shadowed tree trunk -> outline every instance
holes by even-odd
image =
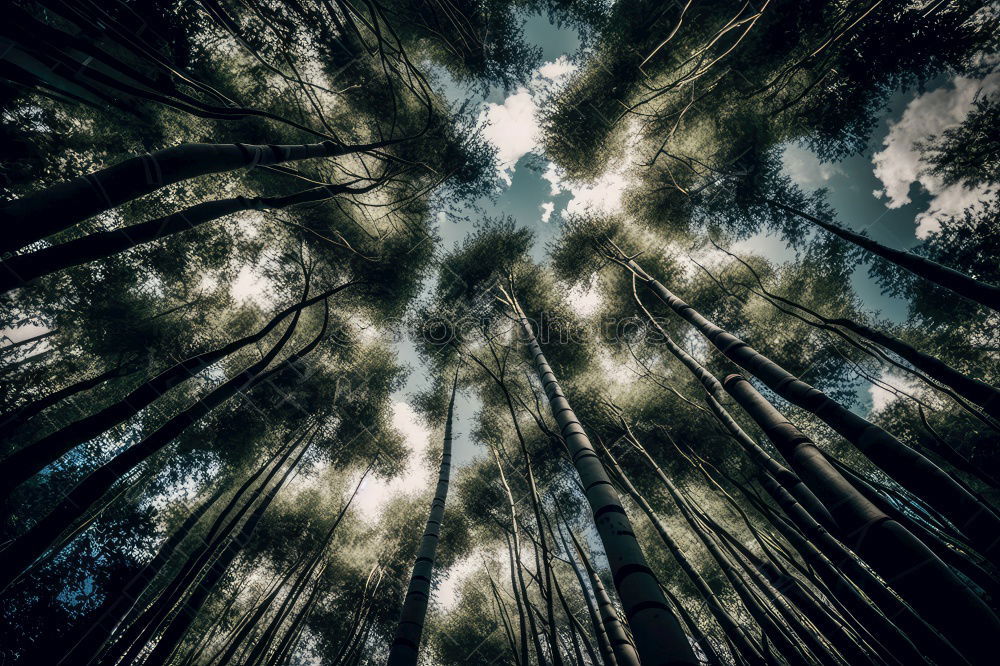
[[[680,617],[690,630],[695,643],[705,655],[708,664],[721,666],[726,663],[719,654],[714,644],[706,633],[698,624],[688,610],[674,594],[664,586],[663,590],[666,597],[677,610]],[[741,665],[748,663],[741,658],[733,657]]]
[[[554,417],[565,440],[594,514],[594,520],[608,556],[615,584],[633,634],[639,656],[646,655],[647,660],[656,663],[696,664],[697,660],[682,628],[666,602],[654,574],[647,564],[619,498],[586,434],[563,393],[536,340],[528,320],[511,294],[507,299],[520,323],[526,345]],[[620,666],[627,664],[618,657]]]
[[[570,623],[571,635],[574,655],[578,664],[584,664],[585,662],[581,645],[581,638],[591,663],[597,664],[598,660],[592,646],[586,636],[585,632],[577,619],[563,593],[557,577],[553,575],[553,587],[565,615]]]
[[[740,427],[721,403],[727,399],[727,395],[722,385],[715,376],[682,348],[676,344],[644,305],[636,289],[636,273],[632,272],[632,285],[633,297],[648,321],[664,339],[670,352],[675,356],[702,385],[706,392],[706,400],[712,412],[736,441],[753,460],[778,478],[800,503],[809,510],[818,521],[828,528],[833,528],[833,521],[827,510],[809,489],[797,477],[775,461],[751,438]]]
[[[36,279],[68,268],[111,256],[147,243],[189,230],[229,215],[248,210],[279,210],[298,204],[323,201],[345,192],[356,193],[366,191],[369,187],[355,189],[345,185],[312,188],[286,196],[274,197],[238,197],[200,203],[173,214],[123,228],[98,232],[62,243],[12,257],[0,263],[0,294],[24,285]]]
[[[0,254],[18,249],[70,227],[93,216],[166,186],[198,176],[314,158],[333,157],[385,146],[387,142],[354,146],[339,145],[330,140],[314,144],[288,145],[208,144],[193,143],[183,144],[138,157],[129,158],[115,165],[49,187],[11,202],[0,209],[0,220],[5,230],[0,246]]]
[[[258,629],[258,625],[279,595],[283,588],[292,578],[306,557],[304,553],[294,564],[287,569],[268,594],[253,607],[236,625],[224,644],[224,648],[210,658],[208,663],[228,664],[233,662],[237,652],[248,647],[250,635]]]
[[[918,646],[939,661],[946,656],[945,662],[961,660],[952,647],[938,637],[938,633],[921,619],[866,568],[856,561],[853,555],[821,525],[815,521],[775,479],[765,472],[760,475],[761,483],[787,515],[798,517],[790,525],[777,516],[773,516],[773,523],[778,530],[811,566],[829,590],[881,645],[891,652],[891,656],[906,665],[927,663]],[[903,631],[906,626],[915,638],[911,641]],[[817,547],[816,542],[824,544],[823,550]],[[858,589],[866,593],[868,598],[862,597]]]
[[[284,368],[289,367],[319,344],[325,333],[329,316],[324,318],[323,326],[318,336],[299,351],[291,355],[269,372],[265,369],[279,353],[293,333],[297,322],[298,312],[282,337],[262,359],[209,393],[194,404],[173,417],[140,442],[126,449],[90,474],[66,495],[49,514],[33,525],[30,529],[8,545],[0,554],[0,590],[4,589],[43,554],[57,542],[60,534],[74,525],[119,479],[166,446],[189,426],[196,422],[231,397]]]
[[[167,391],[201,372],[216,362],[245,347],[263,339],[287,317],[293,314],[296,322],[302,310],[325,299],[355,283],[348,282],[301,301],[279,312],[261,330],[223,346],[188,358],[173,365],[129,392],[126,396],[96,413],[71,423],[16,451],[0,462],[0,499],[6,497],[16,487],[72,449],[136,415]]]
[[[982,590],[991,599],[994,610],[1000,597],[1000,589],[997,578],[980,564],[981,560],[973,556],[970,547],[965,543],[943,538],[940,532],[935,531],[922,522],[913,518],[898,508],[897,504],[886,499],[867,481],[839,461],[831,459],[831,462],[844,477],[869,501],[917,537],[943,561],[968,579]]]
[[[190,595],[161,634],[155,646],[142,663],[146,666],[159,666],[167,662],[190,627],[209,596],[215,589],[225,573],[247,543],[260,521],[263,515],[279,491],[286,483],[309,448],[311,438],[301,449],[272,487],[264,496],[236,534],[228,543],[217,559],[213,561]]]
[[[740,375],[730,375],[724,382],[725,388],[759,425],[786,459],[830,510],[846,542],[893,585],[929,622],[941,629],[972,664],[993,664],[995,654],[985,636],[996,635],[1000,630],[1000,619],[942,562],[918,539],[870,502],[840,474],[813,443],[778,412]]]
[[[703,598],[710,612],[741,656],[751,664],[765,664],[764,658],[757,646],[753,644],[698,571],[694,567],[646,500],[638,491],[627,477],[610,450],[605,448],[604,452],[610,469],[621,486],[642,510],[656,530],[664,544]]]
[[[845,618],[823,607],[820,601],[808,594],[800,582],[788,573],[780,570],[771,562],[758,556],[748,548],[728,530],[713,519],[688,496],[688,501],[692,503],[701,520],[726,543],[762,575],[775,590],[788,599],[789,603],[804,614],[831,644],[851,665],[876,664],[869,647],[862,644],[861,639],[849,630],[849,625]]]
[[[420,543],[412,573],[387,661],[388,666],[416,665],[419,652],[419,648],[431,587],[431,577],[444,514],[450,476],[454,405],[458,376],[456,372],[448,408],[443,443],[442,460],[439,472],[439,477],[425,531]]]
[[[169,581],[114,639],[114,643],[98,657],[97,663],[108,664],[134,661],[145,645],[152,640],[172,610],[177,607],[205,569],[236,530],[241,520],[265,491],[266,487],[303,441],[315,428],[307,427],[288,444],[280,447],[256,471],[249,475],[233,494],[181,565]],[[263,480],[254,487],[263,475]]]
[[[59,665],[88,664],[104,647],[115,630],[127,616],[142,593],[156,578],[198,522],[223,494],[226,487],[224,483],[219,488],[188,515],[184,522],[164,541],[154,556],[125,586],[76,644],[72,646],[58,663]]]
[[[799,498],[793,495],[792,489],[805,490],[810,502],[820,503],[818,499],[802,482],[796,474],[774,459],[746,434],[721,406],[709,396],[709,403],[717,415],[728,417],[727,427],[741,444],[752,444],[756,452],[750,456],[761,468],[760,482],[793,524],[789,526],[776,517],[774,524],[815,569],[827,585],[849,609],[882,643],[892,647],[895,656],[904,659],[903,663],[921,663],[924,658],[914,643],[939,663],[951,663],[962,660],[953,647],[890,590],[872,572],[857,561],[855,557],[827,528],[838,531],[830,516],[828,525],[822,525],[815,518],[815,504],[812,511],[807,510]],[[845,575],[873,601],[875,605],[860,596],[853,586],[845,579]],[[745,495],[753,501],[755,497],[744,490]],[[823,514],[829,515],[825,507],[819,504]]]
[[[774,478],[817,522],[827,529],[835,529],[835,524],[828,510],[802,480],[795,474],[773,458],[739,426],[729,413],[712,395],[706,395],[706,400],[711,410],[748,456],[763,470]]]
[[[576,556],[570,549],[565,539],[561,526],[557,521],[556,525],[563,550],[576,578],[588,609],[594,633],[604,666],[617,666],[617,662],[606,632],[600,618],[598,610],[595,606],[588,586],[576,560]]]
[[[649,275],[635,261],[616,254],[611,254],[615,261],[644,281],[653,292],[678,315],[687,321],[728,358],[738,365],[750,371],[772,390],[790,402],[813,413],[853,444],[873,462],[905,487],[911,489],[953,521],[981,552],[995,561],[1000,557],[1000,517],[953,478],[923,455],[902,443],[889,433],[856,414],[815,388],[794,376],[735,336],[719,328]]]
[[[983,282],[965,274],[915,254],[890,248],[875,241],[870,238],[814,216],[806,212],[773,200],[765,199],[767,203],[784,211],[798,216],[853,244],[858,246],[914,274],[995,311],[1000,311],[1000,287]]]
[[[248,666],[259,664],[264,661],[285,620],[293,611],[303,592],[309,584],[315,571],[321,564],[333,540],[338,527],[359,492],[361,487],[377,460],[377,455],[361,475],[351,495],[344,504],[311,556],[302,569],[271,620],[247,657],[242,662]],[[228,663],[224,656],[222,663]]]
[[[498,587],[488,567],[484,566],[486,572],[490,583],[491,592],[503,625],[508,645],[515,664],[521,665],[518,652],[518,640],[511,620],[505,604],[502,598]]]
[[[138,371],[138,365],[123,363],[104,372],[89,378],[81,380],[0,415],[0,437],[5,437],[25,424],[32,418],[51,406],[80,393],[87,391],[111,379],[127,376]]]
[[[1000,390],[980,380],[967,376],[941,360],[914,347],[901,339],[883,331],[845,317],[829,318],[812,309],[792,300],[769,291],[754,268],[734,254],[722,250],[744,266],[754,278],[762,296],[778,310],[818,328],[831,331],[851,341],[840,329],[845,329],[896,354],[929,378],[955,391],[959,396],[980,406],[989,414],[996,413],[1000,408]],[[803,316],[795,311],[796,310],[809,316]],[[781,306],[788,306],[792,311]]]
[[[766,638],[771,640],[778,652],[793,663],[809,659],[806,654],[790,635],[786,634],[779,621],[757,597],[747,580],[740,574],[739,567],[722,550],[714,538],[695,516],[677,487],[663,471],[646,449],[632,434],[626,423],[621,421],[626,433],[626,441],[640,453],[646,463],[660,481],[688,524],[699,540],[709,552],[723,574],[733,587],[744,606],[763,631]]]
[[[587,572],[597,605],[597,613],[616,663],[620,666],[637,666],[641,663],[632,642],[629,638],[620,620],[618,613],[605,588],[597,571],[595,570],[573,531],[567,527],[577,553]]]
[[[551,588],[552,575],[550,551],[543,524],[543,512],[529,453],[520,425],[515,406],[506,382],[506,358],[502,359],[496,354],[492,341],[487,338],[486,342],[497,368],[493,370],[474,354],[467,355],[490,376],[502,394],[515,432],[525,469],[524,475],[528,484],[530,501],[538,532],[535,551],[536,561],[540,558],[543,566],[538,567],[540,576],[544,573],[544,581],[539,579],[539,590],[546,602],[546,625],[548,629],[546,634],[549,644],[553,662],[558,666],[562,666],[562,658],[558,648],[555,618],[554,599]]]

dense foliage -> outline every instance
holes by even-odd
[[[0,29],[0,195],[0,503],[0,650],[4,663],[79,665],[511,664],[974,665],[996,663],[991,641],[1000,629],[1000,227],[996,91],[980,91],[962,121],[918,142],[927,178],[983,196],[909,248],[889,247],[837,217],[829,192],[796,185],[781,161],[791,144],[832,162],[868,152],[891,96],[948,77],[994,77],[1000,12],[985,2],[575,2],[536,0],[14,0]],[[481,209],[504,186],[477,107],[448,97],[463,86],[484,98],[529,85],[543,57],[524,28],[537,15],[575,30],[583,42],[572,72],[540,101],[542,148],[564,182],[590,182],[613,169],[627,180],[621,211],[566,214],[541,260],[533,231]],[[855,290],[860,279],[907,305],[900,320],[882,316]],[[767,234],[782,245],[780,261],[745,248]],[[445,247],[440,224],[449,216],[464,227],[463,241]],[[406,488],[413,469],[439,470],[423,489]],[[458,431],[477,445],[474,456],[454,449]],[[419,390],[402,393],[413,372],[424,377]],[[370,493],[382,494],[377,512],[361,506]]]

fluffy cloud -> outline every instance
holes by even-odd
[[[485,104],[479,120],[485,123],[484,137],[497,148],[501,177],[509,186],[512,182],[512,175],[517,162],[529,152],[537,152],[541,139],[541,134],[538,118],[538,101],[542,95],[563,84],[578,67],[561,55],[557,60],[545,63],[534,72],[529,87],[520,87],[501,104],[491,103]]]
[[[615,169],[602,174],[594,183],[575,183],[566,188],[573,194],[573,198],[567,203],[566,212],[571,215],[589,212],[604,213],[613,213],[621,209],[622,197],[627,185],[627,181],[624,169]]]
[[[541,221],[544,223],[548,223],[550,219],[553,212],[555,206],[554,202],[543,202],[540,206],[541,212],[542,210]]]
[[[554,196],[559,194],[563,191],[562,182],[562,178],[555,164],[549,161],[546,171],[542,174],[542,178],[550,183],[550,194]]]
[[[629,166],[629,161],[618,161],[614,167],[592,182],[581,182],[565,180],[556,165],[550,162],[541,177],[550,183],[550,195],[555,196],[565,192],[571,193],[572,197],[568,202],[565,210],[565,214],[601,213],[610,214],[620,211],[622,204],[622,196],[628,184],[626,173]],[[542,222],[548,222],[555,203],[547,202],[542,205],[543,213]]]
[[[501,176],[509,186],[512,182],[512,176],[516,163],[526,154],[536,149],[541,138],[537,115],[537,105],[531,93],[527,88],[521,87],[501,104],[486,103],[482,116],[488,124],[484,129],[484,137],[497,148]]]
[[[928,209],[917,216],[916,237],[922,238],[939,229],[941,219],[960,214],[965,208],[976,205],[991,193],[986,188],[970,189],[958,184],[947,187],[939,177],[928,174],[916,144],[959,124],[966,118],[977,94],[1000,91],[1000,71],[989,75],[982,80],[957,77],[948,85],[923,94],[911,100],[898,122],[891,123],[889,132],[883,142],[884,148],[873,156],[874,173],[884,187],[874,195],[886,198],[888,208],[898,208],[911,202],[909,194],[912,184],[919,183],[932,197]]]
[[[844,171],[839,165],[822,163],[813,153],[801,147],[794,145],[787,145],[782,154],[782,162],[784,170],[795,183],[803,187],[812,188],[825,186],[835,175],[843,175]]]
[[[565,55],[561,55],[554,61],[545,63],[538,68],[537,72],[537,76],[556,84],[563,84],[569,76],[577,70],[577,66],[568,59]]]

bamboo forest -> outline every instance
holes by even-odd
[[[801,666],[994,666],[1000,656],[1000,352],[1000,4],[990,0],[7,0],[0,25],[0,658],[1,666]]]

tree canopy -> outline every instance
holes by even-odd
[[[845,666],[993,664],[1000,619],[1000,175],[997,132],[999,15],[994,4],[975,1],[566,2],[562,0],[13,0],[0,31],[0,508],[0,653],[5,664],[270,666],[399,664]],[[788,166],[792,148],[834,171],[861,157],[867,169],[884,131],[912,133],[907,152],[882,159],[943,202],[907,242],[888,241],[855,218],[837,187],[812,188]],[[541,208],[542,226],[528,227],[512,205],[517,169],[590,204]],[[944,105],[940,122],[888,112],[904,96]],[[572,33],[575,51],[554,55],[536,26]],[[511,120],[504,130],[490,124],[491,109]],[[847,189],[868,187],[857,169]]]

